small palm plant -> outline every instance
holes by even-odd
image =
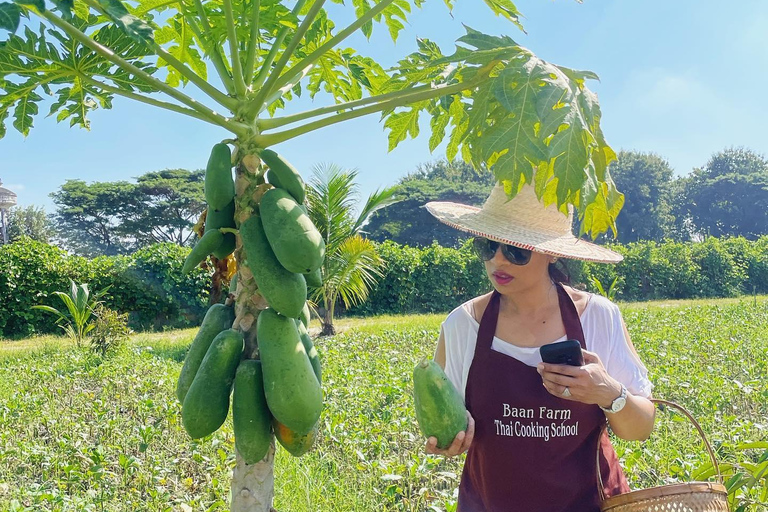
[[[369,290],[382,274],[383,262],[377,253],[373,242],[360,236],[361,230],[375,211],[399,201],[395,196],[395,186],[372,193],[356,217],[353,212],[357,197],[356,170],[344,170],[335,164],[316,166],[313,170],[313,176],[307,187],[308,207],[309,215],[323,237],[326,245],[326,256],[321,270],[323,285],[312,293],[311,298],[317,304],[322,304],[322,314],[320,318],[322,326],[321,335],[335,335],[333,322],[335,306],[340,298],[347,308],[360,303],[367,298]]]
[[[615,277],[606,292],[602,283],[598,278],[593,276],[591,279],[593,284],[597,290],[599,294],[607,298],[612,301],[614,301],[617,290],[616,286],[618,282],[619,277],[617,276]]]
[[[85,337],[94,327],[91,319],[97,306],[102,303],[101,298],[106,292],[108,288],[91,295],[86,283],[78,285],[71,279],[70,294],[58,291],[52,293],[60,298],[66,307],[66,311],[62,311],[50,306],[44,305],[31,306],[33,309],[37,309],[55,314],[58,318],[57,323],[64,331],[68,337],[72,339],[80,346]]]

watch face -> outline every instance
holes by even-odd
[[[618,397],[613,403],[611,409],[614,412],[619,412],[625,406],[626,400],[626,399],[622,397]]]

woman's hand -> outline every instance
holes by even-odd
[[[474,437],[475,423],[469,411],[467,411],[468,425],[466,431],[462,431],[457,434],[450,446],[445,449],[436,448],[437,440],[434,436],[428,438],[425,448],[426,453],[443,455],[450,457],[455,456],[467,451]]]
[[[542,377],[544,386],[551,394],[560,398],[590,404],[596,404],[607,409],[611,404],[621,393],[621,384],[607,373],[598,355],[582,349],[585,364],[581,367],[541,363],[536,367]],[[569,397],[562,395],[567,386],[569,393]]]

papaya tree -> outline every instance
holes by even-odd
[[[47,113],[74,126],[89,127],[89,113],[96,108],[110,109],[115,96],[130,99],[226,129],[232,137],[216,143],[229,145],[235,174],[231,222],[217,221],[204,245],[225,256],[222,244],[233,246],[237,264],[234,329],[245,337],[245,359],[264,357],[266,349],[256,338],[260,315],[277,326],[280,315],[263,315],[278,305],[265,299],[266,287],[254,279],[255,266],[264,264],[258,256],[246,261],[248,232],[255,238],[261,231],[256,219],[273,189],[265,178],[267,148],[361,116],[379,114],[388,133],[390,151],[406,138],[419,136],[422,118],[429,119],[429,149],[434,150],[447,138],[446,157],[450,160],[459,155],[477,168],[491,171],[511,198],[524,183],[535,183],[536,192],[546,204],[575,205],[582,232],[594,235],[613,227],[623,201],[608,173],[608,165],[615,157],[600,129],[600,111],[596,97],[585,84],[596,75],[548,63],[510,38],[468,28],[449,54],[427,38],[418,39],[418,48],[389,69],[342,43],[356,31],[370,37],[374,26],[383,25],[396,40],[412,9],[420,7],[424,0],[351,0],[355,21],[338,27],[330,15],[346,7],[328,8],[324,0],[103,0],[0,0],[0,27],[5,35],[0,46],[0,138],[5,134],[7,122],[23,134],[28,134],[47,96],[53,98]],[[273,446],[261,460],[246,465],[239,448],[232,483],[232,511],[269,511],[273,500]],[[291,114],[280,113],[290,99],[304,93],[329,100],[322,106]],[[511,0],[484,0],[492,11],[519,26],[518,12]],[[193,99],[183,88],[197,88],[203,100]],[[230,332],[225,341],[230,348],[237,342]],[[301,283],[289,272],[285,284]],[[449,10],[456,0],[445,0]]]

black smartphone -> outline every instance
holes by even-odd
[[[569,339],[564,341],[545,345],[540,347],[540,353],[542,361],[546,363],[576,366],[583,366],[584,363],[581,346],[578,340]]]

